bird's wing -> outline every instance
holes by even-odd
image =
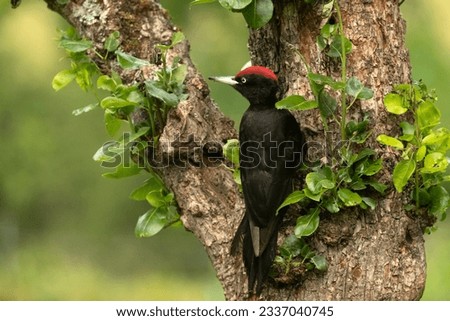
[[[278,208],[292,189],[292,178],[301,161],[303,138],[295,118],[288,112],[280,111],[269,125],[277,125],[267,130],[271,133],[270,140],[264,141],[255,138],[250,129],[241,132],[241,178],[249,224],[252,237],[254,250],[257,255],[264,251],[272,236],[278,229],[281,221],[282,213],[277,216],[276,212]]]

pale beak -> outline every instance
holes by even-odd
[[[220,76],[218,77],[209,77],[208,79],[222,83],[227,84],[233,86],[237,85],[238,83],[238,81],[236,81],[234,76]]]

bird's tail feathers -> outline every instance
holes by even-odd
[[[247,216],[245,214],[238,228],[232,241],[230,252],[234,257],[238,252],[239,248],[243,241],[245,233],[247,232],[249,223]]]
[[[249,294],[253,293],[257,295],[261,294],[263,283],[268,275],[276,254],[277,246],[277,239],[278,233],[274,231],[264,251],[258,256],[255,255],[255,251],[253,249],[253,243],[250,231],[248,230],[244,235],[243,242],[243,258],[248,278],[248,286]]]
[[[259,295],[261,292],[263,283],[268,275],[276,254],[277,248],[278,228],[271,229],[271,235],[267,242],[267,244],[258,257],[255,253],[254,246],[254,242],[252,239],[251,226],[247,215],[245,215],[242,220],[237,230],[232,242],[230,251],[231,255],[236,255],[239,251],[240,246],[242,243],[242,254],[248,280],[248,290],[250,295],[253,294]]]

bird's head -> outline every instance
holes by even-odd
[[[230,85],[243,95],[252,105],[261,105],[265,106],[272,105],[277,101],[278,81],[277,76],[268,68],[260,66],[252,66],[238,72],[235,76],[208,77],[212,80]]]

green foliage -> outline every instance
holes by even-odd
[[[299,202],[304,204],[303,208],[310,208],[308,213],[298,218],[294,231],[296,237],[300,239],[313,234],[317,229],[320,223],[320,213],[324,211],[332,213],[338,213],[344,208],[358,206],[364,209],[375,209],[377,201],[369,196],[376,192],[383,194],[387,186],[378,182],[373,178],[382,168],[382,161],[373,150],[362,146],[370,135],[369,124],[369,119],[367,115],[360,120],[354,120],[348,121],[346,117],[347,111],[353,107],[356,101],[361,100],[372,99],[373,91],[363,85],[361,81],[354,77],[347,78],[346,63],[346,56],[351,53],[352,43],[343,33],[342,20],[337,24],[324,24],[317,39],[317,43],[322,52],[331,59],[336,59],[341,62],[342,75],[340,79],[334,79],[330,76],[313,73],[308,66],[308,79],[314,99],[308,100],[301,96],[295,95],[287,97],[276,104],[276,108],[292,110],[305,110],[318,108],[326,131],[330,121],[337,122],[341,129],[341,144],[337,147],[326,164],[320,164],[312,168],[305,178],[305,187],[290,194],[279,208]],[[338,3],[330,0],[323,8],[324,14],[331,15],[335,10],[340,18]],[[341,96],[340,102],[335,98]]]
[[[247,23],[251,28],[256,29],[260,28],[267,24],[271,20],[273,13],[273,4],[272,0],[253,0],[248,6],[243,9],[242,13]]]
[[[242,13],[249,27],[256,29],[260,28],[267,24],[271,19],[273,15],[273,0],[195,0],[190,3],[193,5],[203,4],[216,2],[218,1],[221,6],[230,11],[234,12],[238,12]]]
[[[317,107],[318,107],[318,102],[314,100],[306,100],[303,96],[297,95],[291,95],[281,100],[276,103],[276,108],[280,109],[297,110],[304,110],[313,109]]]
[[[274,262],[283,268],[284,274],[288,274],[293,268],[304,266],[308,270],[316,269],[320,271],[327,271],[328,265],[324,257],[315,253],[304,240],[292,235],[291,235],[286,238],[282,244],[279,249],[280,255],[276,256]]]
[[[149,66],[150,64],[148,61],[137,58],[124,52],[120,50],[116,51],[117,60],[120,66],[124,69],[138,69],[145,66]]]
[[[175,206],[173,205],[174,197],[173,193],[169,193],[158,176],[151,174],[150,178],[146,180],[144,184],[133,191],[130,196],[132,199],[140,201],[146,200],[151,205],[151,209],[141,216],[138,221],[135,230],[135,234],[139,237],[147,237],[155,235],[164,228],[171,225],[180,219]]]
[[[232,166],[228,168],[232,171],[234,180],[238,186],[239,190],[242,191],[239,164],[239,141],[236,139],[229,139],[222,149],[224,157],[229,161],[230,161]]]
[[[295,236],[300,239],[301,238],[305,236],[309,236],[313,234],[315,232],[319,225],[319,210],[318,208],[314,208],[309,211],[309,214],[302,216],[300,216],[297,220],[294,232]]]
[[[71,69],[60,71],[53,79],[52,86],[57,91],[65,87],[74,80],[84,90],[103,90],[108,94],[97,102],[75,110],[73,115],[79,115],[100,107],[104,110],[104,121],[107,132],[113,137],[117,136],[124,122],[128,123],[131,133],[124,133],[122,139],[104,143],[92,158],[106,168],[115,168],[112,172],[103,173],[103,176],[109,178],[121,178],[138,175],[144,168],[150,177],[145,184],[133,192],[131,197],[136,200],[146,200],[151,208],[139,218],[136,227],[136,235],[140,237],[153,236],[161,230],[179,220],[174,195],[168,191],[161,180],[146,161],[148,150],[154,148],[160,134],[164,127],[169,109],[176,107],[181,100],[186,99],[184,81],[187,74],[187,66],[180,63],[180,59],[176,57],[169,67],[167,60],[168,51],[184,40],[184,35],[179,32],[174,34],[170,45],[156,45],[161,54],[161,67],[153,80],[147,80],[142,86],[138,84],[124,84],[118,73],[114,72],[110,75],[103,75],[88,54],[93,53],[102,60],[107,60],[109,55],[115,55],[118,65],[124,69],[136,69],[151,65],[148,61],[135,57],[122,51],[120,47],[120,33],[116,31],[110,34],[106,39],[104,45],[104,54],[95,50],[91,42],[78,36],[73,28],[61,32],[60,46],[66,50],[68,57],[71,61]],[[141,115],[138,122],[133,117],[137,114]]]
[[[75,80],[82,90],[87,91],[93,89],[93,80],[99,73],[97,66],[93,64],[90,58],[86,55],[86,51],[92,49],[92,42],[79,37],[74,28],[70,28],[65,31],[61,31],[61,38],[59,44],[59,46],[65,50],[71,62],[71,69],[63,70],[56,74],[52,82],[52,86],[55,91],[58,91],[66,86],[74,80]]]
[[[410,84],[395,85],[393,91],[385,96],[384,101],[387,112],[396,115],[408,115],[413,119],[412,123],[405,121],[400,122],[401,136],[393,137],[382,134],[376,138],[382,144],[402,151],[401,160],[396,164],[392,176],[394,186],[398,192],[403,192],[411,181],[413,185],[413,192],[412,199],[416,203],[409,207],[417,211],[421,208],[425,208],[429,214],[433,215],[442,220],[445,219],[450,198],[448,192],[442,185],[445,181],[449,181],[450,177],[446,173],[448,165],[447,155],[450,148],[450,130],[444,127],[439,127],[441,114],[435,105],[437,99],[433,91],[428,91],[427,87],[421,82]]]

